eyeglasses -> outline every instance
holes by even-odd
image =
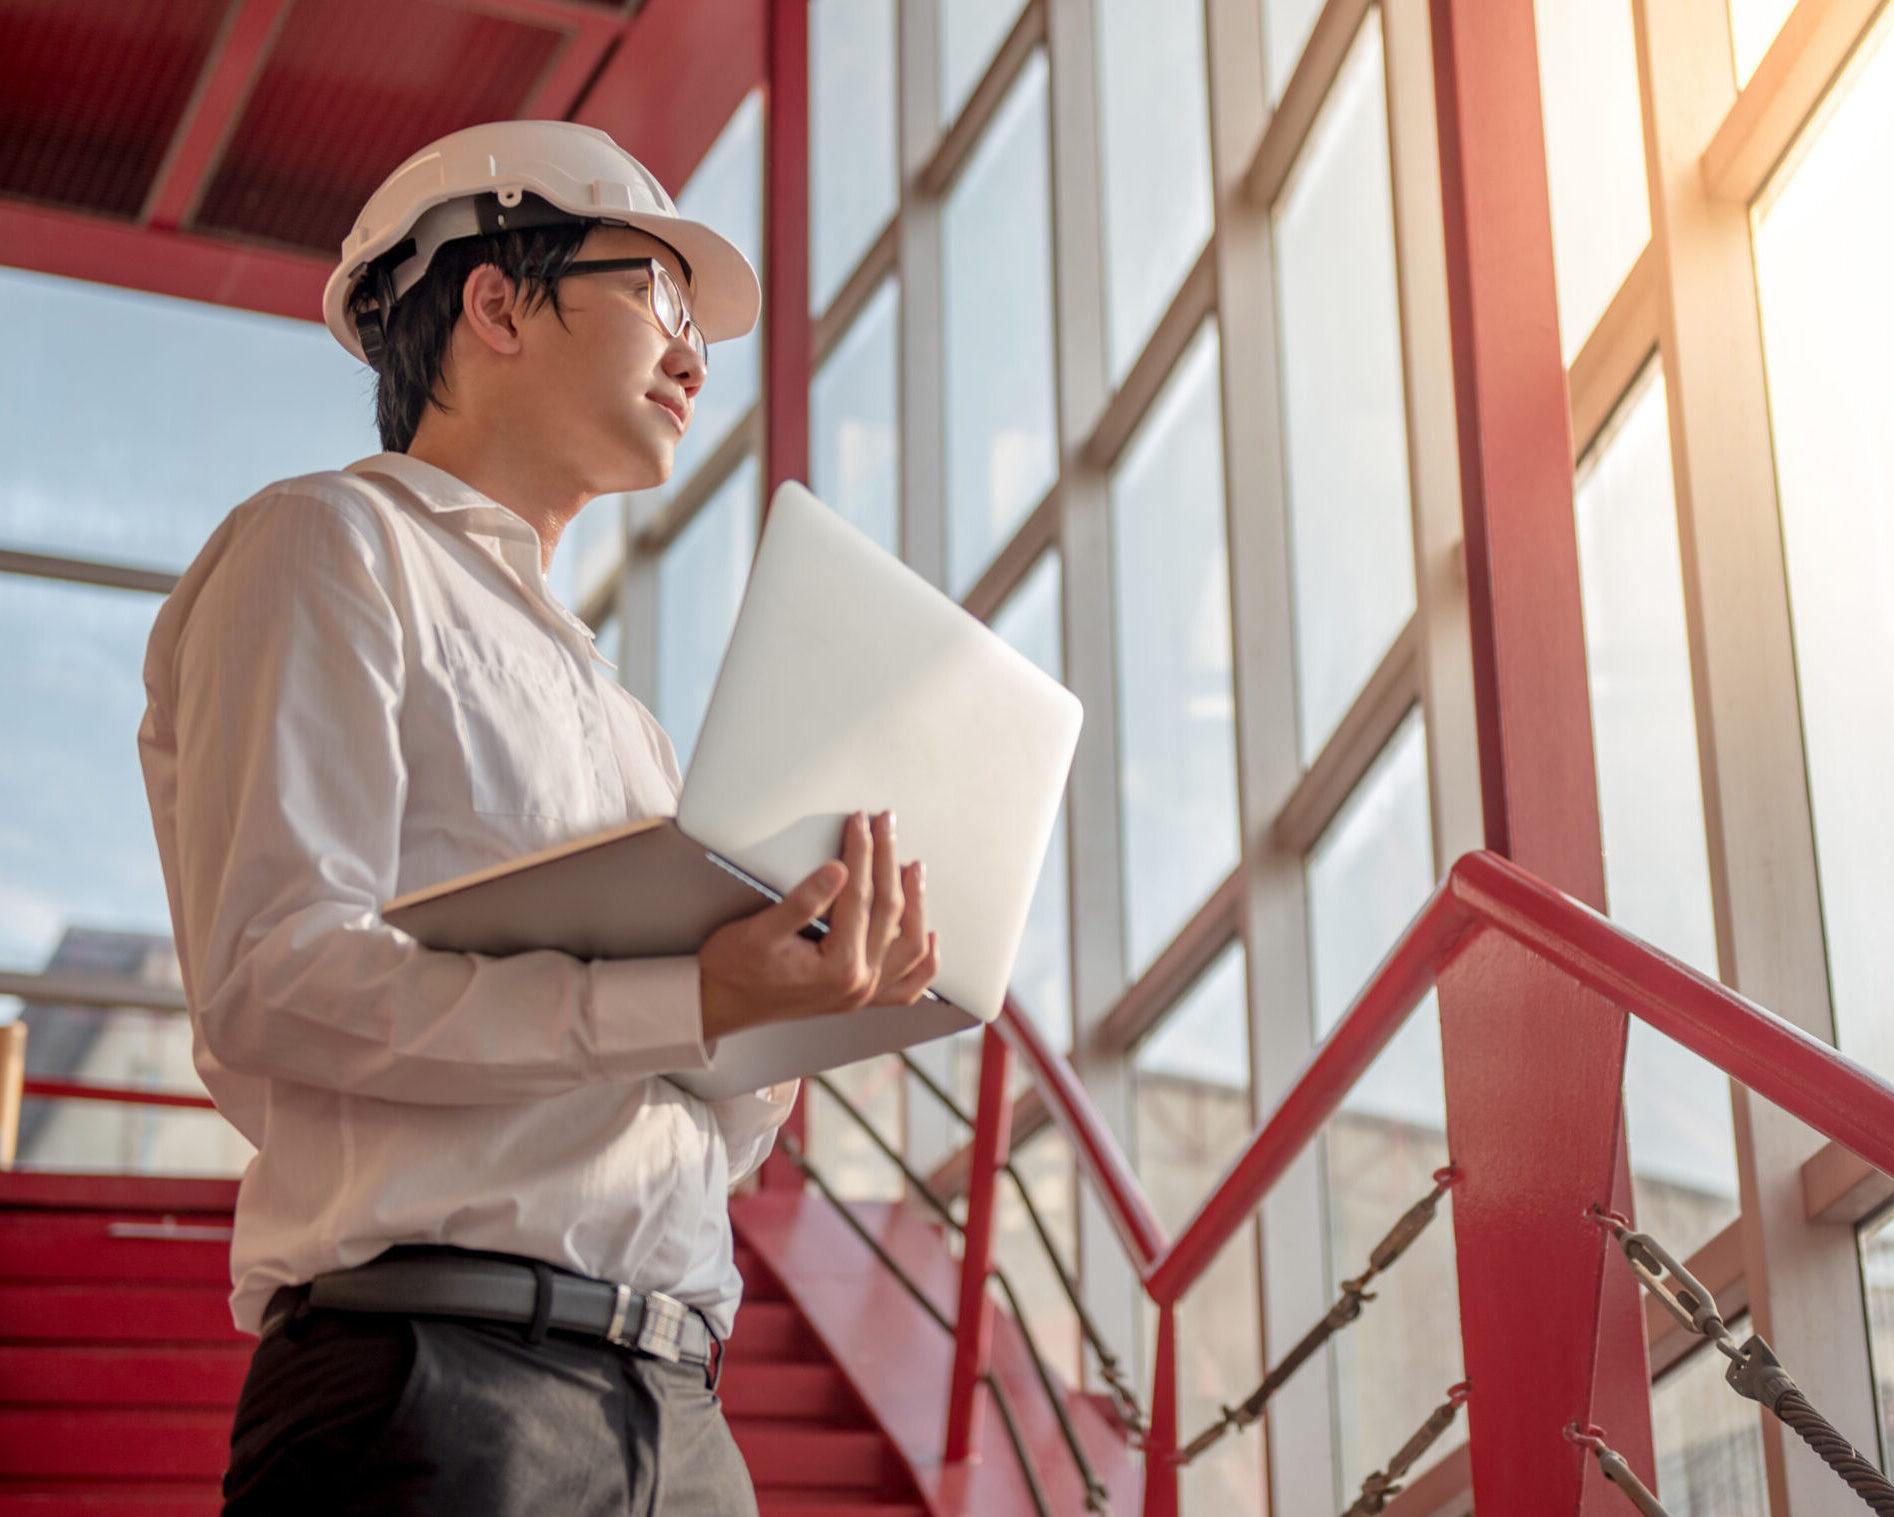
[[[598,273],[626,270],[645,270],[649,276],[644,286],[645,301],[654,319],[662,330],[672,338],[685,337],[703,366],[708,369],[708,354],[705,339],[690,316],[681,292],[669,270],[655,257],[641,257],[580,260],[569,264],[563,272],[567,274]]]

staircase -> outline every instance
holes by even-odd
[[[0,1517],[74,1513],[89,1517],[202,1517],[217,1512],[231,1417],[252,1345],[231,1326],[228,1311],[227,1236],[236,1185],[220,1181],[0,1174]],[[764,1517],[923,1517],[924,1508],[905,1462],[871,1418],[778,1280],[747,1247],[738,1248],[747,1295],[721,1387],[727,1417],[752,1473]]]

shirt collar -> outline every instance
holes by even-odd
[[[509,569],[524,591],[540,602],[563,623],[592,642],[595,631],[558,601],[546,581],[541,566],[541,544],[537,531],[524,518],[441,468],[398,452],[385,452],[348,464],[345,472],[391,479],[436,517],[464,517],[459,524],[468,535],[494,539],[501,565]]]

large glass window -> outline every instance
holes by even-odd
[[[1157,1028],[1134,1051],[1136,1166],[1161,1223],[1175,1236],[1248,1140],[1252,1122],[1245,956],[1240,942],[1226,947]],[[1255,1232],[1244,1227],[1182,1302],[1178,1316],[1180,1417],[1187,1437],[1254,1388],[1261,1375]],[[1227,1439],[1185,1471],[1186,1510],[1210,1512],[1261,1511],[1262,1468],[1260,1427]]]
[[[1197,4],[1153,7],[1141,0],[1100,0],[1097,30],[1103,170],[1108,357],[1114,379],[1129,369],[1211,230],[1212,202],[1203,11]]]
[[[813,377],[810,396],[813,489],[826,503],[890,552],[897,551],[899,490],[898,287],[891,278],[879,288]]]
[[[1048,166],[1047,64],[1038,52],[1003,103],[946,201],[943,215],[948,573],[950,594],[964,594],[1052,482],[1057,468],[1054,409]]]
[[[825,309],[895,209],[898,199],[895,60],[897,6],[885,0],[813,0],[810,9],[810,57],[811,305],[815,313]]]
[[[182,571],[227,513],[267,483],[304,473],[335,469],[380,450],[373,417],[372,376],[318,325],[0,268],[0,318],[8,334],[8,361],[0,367],[0,417],[5,417],[5,447],[0,449],[0,547]]]
[[[1307,868],[1312,993],[1317,1034],[1326,1036],[1435,885],[1424,727],[1418,709],[1407,717],[1310,853]],[[1403,1212],[1431,1188],[1433,1172],[1448,1161],[1438,1012],[1429,996],[1354,1087],[1324,1132],[1330,1286],[1362,1272],[1374,1247]],[[1448,1202],[1432,1226],[1375,1286],[1379,1298],[1359,1322],[1331,1342],[1340,1489],[1351,1491],[1400,1444],[1459,1376],[1460,1352],[1455,1265]]]
[[[624,564],[627,494],[613,494],[592,499],[567,525],[557,546],[547,578],[547,585],[562,603],[576,612],[593,592]]]
[[[1628,395],[1609,428],[1579,470],[1576,494],[1577,530],[1608,904],[1615,921],[1707,974],[1717,974],[1717,957],[1663,375],[1655,361]],[[1633,1018],[1626,1067],[1627,1120],[1639,1222],[1682,1258],[1716,1234],[1740,1209],[1727,1078],[1702,1060]]]
[[[1728,1362],[1707,1345],[1665,1374],[1652,1389],[1653,1432],[1657,1462],[1657,1492],[1671,1517],[1722,1517],[1726,1514],[1768,1511],[1769,1506],[1757,1405],[1734,1392],[1724,1379]],[[1742,1342],[1753,1330],[1744,1318],[1730,1324],[1736,1341]]]
[[[1280,96],[1294,70],[1322,8],[1323,0],[1264,0],[1264,38],[1269,90],[1272,99]]]
[[[1239,845],[1235,764],[1234,710],[1216,326],[1207,321],[1151,406],[1109,483],[1116,639],[1127,968],[1135,977],[1236,863]]]
[[[1884,1469],[1894,1446],[1894,1215],[1885,1215],[1860,1230],[1861,1265],[1866,1303],[1882,1459]]]
[[[950,0],[937,6],[939,21],[939,88],[940,118],[944,124],[957,117],[1022,10],[1022,0]]]
[[[1894,918],[1894,789],[1894,681],[1884,676],[1894,661],[1894,432],[1889,413],[1888,353],[1894,350],[1894,198],[1867,189],[1881,182],[1894,138],[1894,56],[1885,27],[1863,47],[1863,56],[1824,121],[1757,211],[1755,249],[1795,646],[1831,981],[1841,1049],[1886,1076],[1894,1073],[1894,956],[1888,953],[1888,922]]]
[[[1568,364],[1581,348],[1649,238],[1650,226],[1631,0],[1536,0],[1535,6],[1562,349]]]
[[[1404,401],[1379,13],[1370,11],[1284,194],[1275,219],[1291,536],[1301,752],[1306,762],[1321,748],[1414,609],[1415,601]]]
[[[1060,1052],[1069,1046],[1072,1037],[1068,914],[1066,814],[1062,805],[1032,902],[1010,986],[1023,1007]],[[1063,678],[1060,559],[1050,552],[1036,564],[991,622],[993,631],[1052,677]]]
[[[763,267],[763,184],[764,112],[761,91],[751,93],[734,113],[675,200],[682,215],[711,226],[737,246],[761,274]],[[712,346],[706,382],[696,398],[692,425],[676,450],[673,480],[682,481],[709,455],[758,399],[760,386],[761,320],[749,335]]]
[[[1777,35],[1795,4],[1795,0],[1730,0],[1733,55],[1738,86],[1746,84]]]
[[[742,598],[756,544],[759,470],[754,457],[745,460],[692,518],[665,553],[660,563],[657,716],[676,748],[680,769],[687,769]]]
[[[7,797],[6,822],[0,826],[0,966],[35,971],[46,966],[69,934],[100,930],[170,935],[169,913],[135,741],[146,703],[142,677],[145,649],[161,600],[153,595],[8,575],[0,578],[0,711],[6,712],[6,741],[0,744],[0,796]]]

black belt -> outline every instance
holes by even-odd
[[[663,1292],[635,1292],[625,1285],[595,1280],[529,1260],[430,1249],[412,1254],[398,1249],[356,1268],[322,1274],[301,1286],[279,1290],[264,1315],[264,1333],[306,1309],[463,1318],[521,1325],[535,1338],[550,1329],[593,1337],[661,1360],[703,1366],[713,1390],[721,1373],[722,1345],[699,1312]]]

